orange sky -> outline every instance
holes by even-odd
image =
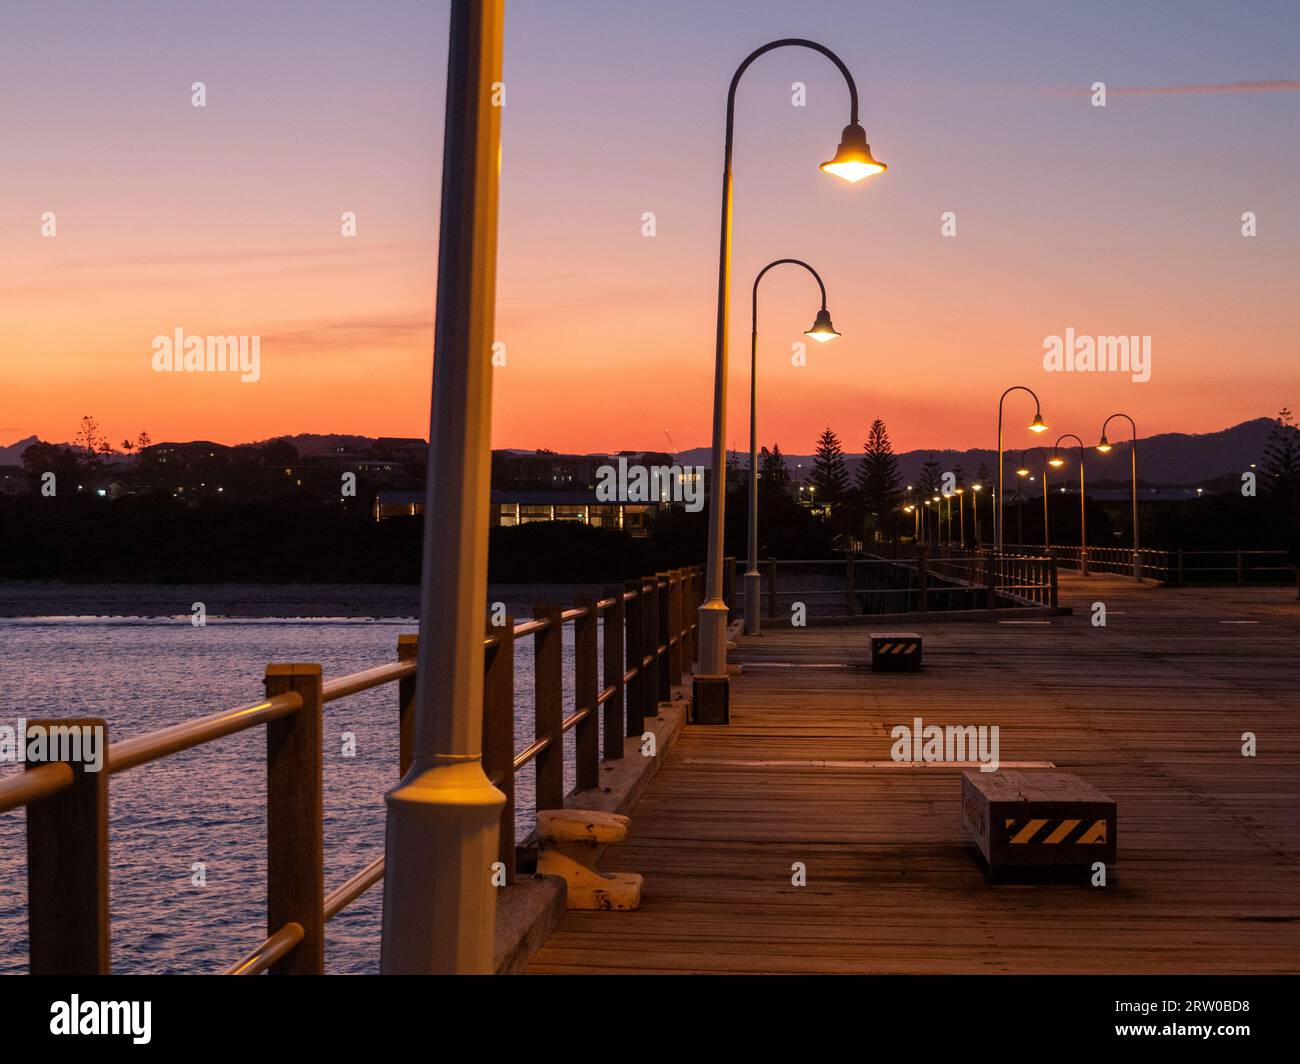
[[[1276,29],[1262,11],[1231,33],[1209,20],[1191,29],[1217,40],[1213,62],[1169,40],[1158,22],[1118,13],[1105,33],[1072,21],[1025,47],[1011,12],[933,38],[926,17],[889,4],[870,17],[854,5],[824,3],[793,24],[784,5],[760,6],[741,23],[646,14],[591,20],[588,6],[509,6],[498,322],[508,364],[496,371],[494,445],[584,451],[708,443],[722,106],[731,69],[758,42],[797,31],[827,41],[859,75],[863,126],[889,173],[851,187],[819,172],[847,118],[844,86],[823,58],[790,50],[763,58],[744,79],[737,118],[731,445],[746,443],[749,288],[756,270],[773,257],[804,257],[823,273],[839,341],[809,347],[807,366],[791,366],[789,350],[818,309],[813,280],[789,267],[768,274],[761,301],[760,437],[803,454],[828,423],[856,450],[872,417],[885,417],[897,448],[992,446],[998,393],[1014,382],[1036,389],[1052,427],[1091,438],[1111,410],[1132,412],[1142,432],[1211,430],[1300,403],[1297,395],[1296,91],[1233,86],[1286,74],[1255,46]],[[26,23],[25,47],[0,69],[0,139],[7,161],[0,207],[0,446],[29,435],[70,440],[82,414],[95,414],[113,442],[146,429],[155,440],[206,438],[229,443],[303,431],[422,436],[427,434],[446,5],[395,5],[383,26],[348,4],[315,21],[150,5],[124,15],[86,11],[55,35],[41,33],[42,5],[18,5],[1,17]],[[151,339],[180,327],[188,334],[260,335],[261,380],[153,372]],[[1152,336],[1153,379],[1043,372],[1043,337],[1065,332]],[[1105,109],[1091,107],[1086,88],[1100,77],[1122,86],[1201,86],[1204,91],[1116,92]],[[206,78],[208,107],[191,107],[190,84]],[[341,212],[357,212],[358,236],[340,236]],[[1242,237],[1240,215],[1255,211],[1259,235]],[[792,82],[808,85],[807,107],[791,106]],[[942,212],[956,212],[957,236],[940,235]],[[56,212],[57,237],[41,236],[43,211]],[[656,236],[641,236],[643,212],[656,213]]]

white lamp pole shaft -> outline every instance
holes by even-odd
[[[501,81],[504,0],[454,0],[451,6],[430,439],[427,476],[413,763],[400,784],[387,794],[386,861],[381,966],[383,973],[488,973],[492,969],[495,905],[492,871],[504,798],[482,771],[481,750],[490,468],[490,427],[501,109],[492,102],[493,86]]]

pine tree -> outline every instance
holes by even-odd
[[[782,493],[788,492],[790,481],[790,475],[783,456],[778,444],[774,444],[770,452],[763,447],[760,468],[760,472],[765,488]]]
[[[835,433],[828,427],[819,437],[810,480],[815,490],[815,501],[834,507],[843,503],[848,498],[849,480],[845,466],[841,443]]]
[[[1300,432],[1289,409],[1283,407],[1269,433],[1264,450],[1262,466],[1265,493],[1289,507],[1300,501]]]
[[[940,463],[933,458],[933,453],[930,453],[927,460],[922,467],[919,485],[923,496],[930,497],[939,493],[941,486],[941,476]]]
[[[876,527],[880,528],[887,523],[900,502],[899,486],[901,481],[891,441],[884,422],[877,417],[870,427],[868,439],[864,445],[864,458],[857,471],[857,484],[866,516],[875,520]]]

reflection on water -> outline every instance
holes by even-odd
[[[110,783],[110,834],[113,970],[120,972],[212,972],[237,959],[265,937],[265,738],[259,727],[115,776]],[[14,726],[19,717],[98,716],[108,721],[110,742],[260,698],[266,662],[320,662],[326,679],[394,659],[398,634],[417,630],[413,620],[340,618],[288,619],[209,619],[205,627],[194,627],[188,614],[177,618],[0,618],[0,723]],[[384,851],[384,792],[398,779],[397,688],[393,683],[324,706],[325,883],[328,892]],[[25,812],[0,815],[0,974],[27,970]],[[341,973],[377,972],[383,885],[377,885],[327,925],[326,970]],[[532,738],[532,639],[524,639],[516,647],[516,750]],[[529,766],[517,779],[517,838],[527,831],[533,820],[533,772]],[[565,707],[572,710],[572,625],[565,629]],[[566,786],[573,787],[573,736],[566,735]],[[342,756],[346,732],[356,735],[355,757]],[[194,865],[206,865],[206,886],[193,886]],[[529,615],[522,603],[507,603],[515,616]],[[3,764],[0,774],[21,770],[21,765]]]

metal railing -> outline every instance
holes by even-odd
[[[1279,550],[1235,549],[1141,549],[1137,553],[1137,567],[1143,578],[1167,584],[1257,584],[1289,581],[1295,578],[1295,566],[1289,562],[1287,552]],[[1089,547],[1086,552],[1089,571],[1131,576],[1134,571],[1134,553],[1131,547]],[[1067,569],[1081,570],[1081,551],[1078,546],[1052,546],[1049,554]],[[1042,556],[1046,550],[1040,545],[1012,545],[1003,546],[1006,553],[1031,553]]]
[[[764,559],[759,562],[763,615],[774,620],[783,609],[802,602],[810,615],[816,605],[824,619],[892,613],[923,613],[1040,606],[1056,607],[1058,595],[1055,559],[1041,555],[1013,554],[955,547],[939,548],[936,557],[924,551],[908,556],[855,555],[831,560]],[[728,588],[736,584],[737,567],[728,565]],[[728,603],[738,603],[729,594]]]
[[[324,925],[383,878],[385,858],[380,856],[329,893],[324,891],[322,735],[324,704],[390,683],[398,683],[399,773],[405,775],[413,757],[417,635],[401,635],[397,661],[325,681],[318,664],[270,664],[265,671],[266,699],[108,744],[106,762],[97,773],[75,760],[28,762],[25,770],[0,778],[0,814],[24,806],[27,810],[29,969],[33,974],[106,974],[110,970],[108,813],[110,776],[255,727],[267,727],[267,939],[225,970],[225,974],[320,974],[324,968]],[[696,616],[705,586],[701,566],[656,573],[573,607],[537,605],[532,619],[489,628],[486,638],[482,751],[485,772],[507,798],[501,817],[499,858],[508,883],[515,877],[515,773],[533,763],[537,810],[564,807],[564,734],[574,730],[577,791],[598,786],[600,761],[623,758],[625,737],[639,735],[697,656]],[[534,740],[520,752],[514,750],[515,641],[532,636],[534,643]],[[574,624],[573,711],[564,710],[563,626]],[[97,727],[107,742],[107,724],[98,718],[28,720],[28,726]]]

